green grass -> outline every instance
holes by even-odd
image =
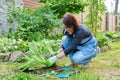
[[[101,53],[100,52],[97,56],[92,62],[90,66],[86,71],[89,75],[90,74],[95,75],[93,74],[98,75],[104,80],[104,79],[107,80],[119,80],[120,78],[120,49],[119,44],[120,46],[120,40],[119,42],[115,42],[111,44],[112,48],[106,52]]]
[[[71,76],[71,77],[64,79],[59,79],[51,76],[45,77],[40,77],[40,74],[29,74],[17,71],[17,73],[14,72],[16,72],[15,69],[17,68],[16,64],[13,65],[12,63],[8,64],[0,64],[0,80],[120,80],[120,49],[119,44],[120,46],[120,41],[116,41],[118,42],[115,42],[111,44],[112,48],[109,50],[105,52],[101,53],[100,53],[93,59],[92,60],[90,64],[88,69],[83,70],[81,69],[81,65],[80,65],[76,68],[74,69],[78,69],[82,71],[81,72],[77,74]],[[57,64],[62,67],[65,66],[63,65],[69,62],[68,58],[66,59],[59,60],[58,59]]]
[[[73,76],[71,76],[69,80],[100,80],[100,77],[98,76],[93,76],[84,72],[79,73],[81,74],[77,74]]]
[[[22,72],[18,72],[16,73],[15,73],[8,78],[8,80],[40,80],[38,76],[34,74],[33,76],[33,74],[29,74]]]

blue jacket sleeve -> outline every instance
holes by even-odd
[[[84,37],[85,33],[85,30],[81,30],[83,29],[79,30],[79,31],[75,33],[75,39],[74,37],[69,47],[64,50],[65,55],[67,56],[70,52],[74,52],[77,48],[77,47],[80,43]]]

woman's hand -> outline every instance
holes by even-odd
[[[45,61],[45,65],[48,67],[52,66],[57,60],[58,59],[64,57],[65,55],[64,51],[61,52],[55,56],[51,57]]]
[[[57,55],[56,56],[57,58],[61,58],[65,56],[65,54],[63,50],[62,52],[61,52]]]
[[[63,52],[63,48],[61,48],[57,51],[60,53]]]
[[[56,61],[57,59],[57,57],[55,56],[51,57],[50,58],[46,60],[44,64],[48,67],[52,66]]]
[[[64,40],[68,37],[66,36],[64,36],[63,35],[62,40]]]

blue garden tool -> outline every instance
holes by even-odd
[[[52,74],[57,74],[62,71],[68,71],[66,72],[74,70],[73,68],[60,68],[62,69],[54,70],[53,70],[47,73],[39,75],[41,76],[45,76],[46,77]]]
[[[73,74],[80,73],[80,70],[78,70],[65,74],[57,74],[56,77],[59,78],[67,78],[71,76]]]
[[[39,75],[41,76],[50,77],[51,74],[55,74],[56,76],[53,78],[67,78],[71,76],[73,74],[79,73],[81,71],[79,70],[75,70],[72,68],[61,68],[61,69],[50,71],[51,72],[44,74]],[[61,71],[65,71],[70,73],[63,74],[60,74]]]
[[[64,69],[60,69],[56,70],[53,70],[47,73],[39,75],[41,76],[45,76],[46,77],[52,74],[56,74],[58,72],[62,71]]]

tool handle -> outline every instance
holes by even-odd
[[[63,71],[62,67],[61,69],[54,70],[57,72]]]
[[[77,71],[71,72],[68,74],[73,74],[80,73],[80,70],[75,70]]]
[[[54,71],[57,71],[55,72],[66,71],[72,71],[74,69],[72,68],[62,68]]]
[[[58,70],[53,70],[49,73],[52,74],[57,73],[63,71],[63,69],[56,69]]]

